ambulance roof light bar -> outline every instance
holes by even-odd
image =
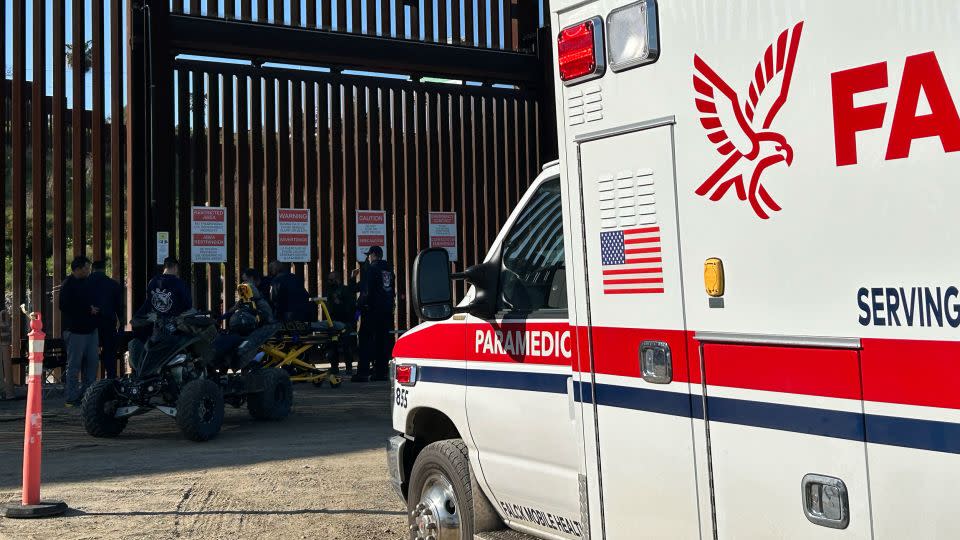
[[[604,55],[603,24],[602,18],[598,16],[564,28],[558,35],[558,58],[560,78],[568,86],[580,83],[600,77],[604,74],[606,66]]]
[[[607,54],[612,71],[618,72],[655,62],[659,57],[659,33],[656,0],[641,0],[612,10],[607,17]]]

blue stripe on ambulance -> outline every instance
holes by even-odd
[[[791,405],[718,397],[707,397],[711,421],[851,440],[865,440],[872,443],[949,453],[960,453],[960,424],[940,421],[886,416]],[[420,381],[481,387],[563,394],[567,392],[568,375],[535,372],[467,369],[433,366],[421,366]],[[600,405],[683,417],[703,419],[703,408],[701,399],[683,393],[605,384],[596,384],[596,399]],[[574,384],[574,400],[587,403],[592,401],[591,383]]]

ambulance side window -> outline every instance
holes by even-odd
[[[554,317],[565,316],[567,307],[560,180],[556,178],[547,181],[539,187],[515,221],[503,244],[498,310],[511,315],[527,316],[537,314]]]

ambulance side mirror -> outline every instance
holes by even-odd
[[[419,253],[414,263],[413,272],[412,295],[420,318],[430,321],[438,321],[450,318],[453,313],[453,302],[449,255],[445,248],[430,248]]]
[[[451,275],[452,279],[462,279],[474,287],[474,296],[472,301],[466,306],[454,308],[455,312],[465,312],[482,319],[490,319],[496,316],[497,310],[497,295],[500,271],[499,257],[495,257],[495,261],[489,261],[469,267],[463,272]]]

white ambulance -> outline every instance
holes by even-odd
[[[557,92],[561,160],[544,168],[509,219],[482,264],[452,277],[443,250],[425,250],[414,267],[415,297],[424,323],[401,337],[394,350],[393,426],[398,433],[388,444],[391,474],[410,511],[412,539],[511,537],[498,527],[540,538],[798,538],[960,539],[960,184],[960,3],[954,1],[552,0],[551,23],[557,30]],[[455,308],[450,297],[450,279],[467,279],[473,288]]]

